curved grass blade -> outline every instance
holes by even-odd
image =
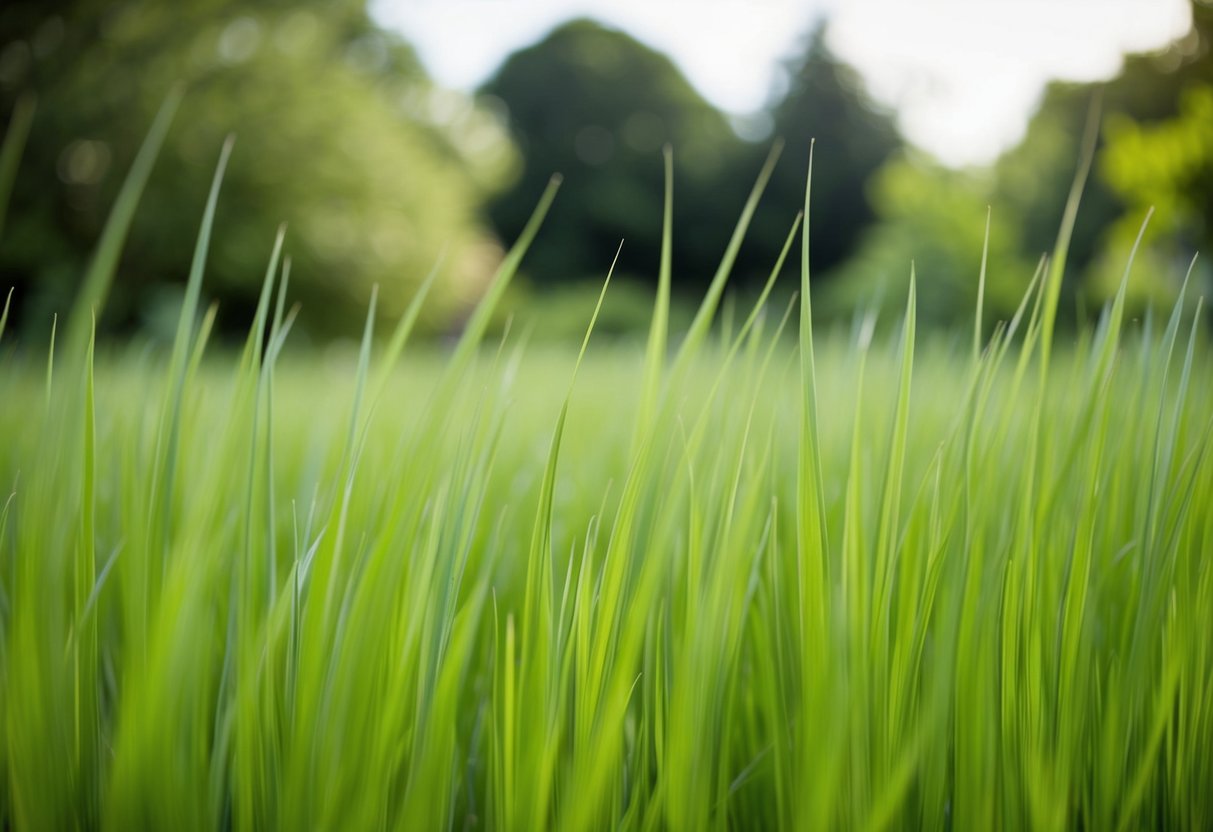
[[[135,211],[183,95],[181,87],[175,87],[164,100],[134,160],[103,229],[92,260],[85,276],[68,321],[65,345],[69,359],[81,352],[93,315],[100,317],[112,283],[122,249],[134,217]]]
[[[709,331],[727,281],[749,225],[783,148],[782,139],[774,143],[749,196],[716,272],[713,277],[706,294],[678,351],[675,361],[674,375],[691,360]]]
[[[8,207],[21,158],[30,130],[36,108],[36,97],[29,92],[18,97],[11,115],[9,126],[0,149],[0,239],[2,239]]]
[[[641,401],[637,418],[637,435],[633,441],[634,447],[640,441],[639,433],[649,425],[656,405],[668,338],[668,324],[672,260],[673,148],[667,144],[663,150],[665,178],[665,190],[658,287],[645,354],[645,367]]]

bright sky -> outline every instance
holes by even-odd
[[[830,46],[861,71],[875,99],[897,108],[903,132],[913,141],[952,165],[987,162],[1019,138],[1048,79],[1094,80],[1114,75],[1124,52],[1156,49],[1186,32],[1191,22],[1187,0],[374,0],[377,19],[404,34],[417,49],[432,75],[443,85],[468,91],[489,77],[507,54],[536,40],[565,19],[587,15],[617,27],[670,55],[705,97],[731,114],[745,115],[761,108],[778,82],[780,60],[795,51],[812,24],[823,12],[831,15]]]

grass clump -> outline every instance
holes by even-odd
[[[583,343],[577,356],[512,337],[482,345],[491,314],[553,199],[555,183],[453,352],[405,351],[424,293],[379,348],[373,302],[358,355],[325,363],[283,352],[293,318],[282,234],[274,244],[253,326],[240,356],[206,350],[214,309],[201,313],[200,289],[227,145],[206,208],[175,343],[166,358],[131,348],[97,352],[90,333],[132,208],[117,212],[54,364],[10,353],[0,366],[0,626],[0,824],[16,829],[301,829],[1206,828],[1213,823],[1213,565],[1212,390],[1199,316],[1183,299],[1164,323],[1124,321],[1122,291],[1097,328],[1054,350],[1053,327],[1065,245],[1040,269],[1016,316],[985,339],[918,338],[913,283],[897,334],[813,337],[806,238],[801,239],[800,299],[785,310],[765,310],[769,292],[804,227],[796,220],[762,297],[738,328],[710,337],[727,270],[770,168],[765,169],[693,328],[667,361],[670,200],[656,309],[646,350]]]

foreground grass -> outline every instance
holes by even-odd
[[[355,828],[490,825],[496,828],[757,825],[1020,827],[1207,827],[1211,763],[1213,471],[1206,454],[1213,390],[1187,381],[1210,370],[1169,332],[1107,349],[1085,340],[1056,367],[1039,403],[1030,393],[1037,369],[1018,374],[994,352],[971,364],[938,347],[918,350],[909,399],[896,342],[864,351],[833,342],[819,356],[821,484],[798,493],[800,397],[795,351],[766,333],[746,338],[731,361],[720,347],[701,352],[649,425],[636,425],[642,354],[617,347],[590,354],[556,452],[549,449],[572,356],[511,348],[483,354],[456,384],[433,356],[409,362],[360,407],[355,359],[325,366],[208,360],[188,378],[172,457],[152,359],[130,354],[103,361],[96,381],[54,377],[6,368],[0,473],[9,492],[3,521],[5,815],[22,830],[104,823],[112,828]],[[821,507],[820,528],[805,540],[798,525],[809,499]]]
[[[729,256],[687,336],[667,348],[668,259],[647,347],[590,346],[587,358],[528,348],[521,337],[483,345],[488,318],[534,229],[528,231],[450,355],[402,355],[416,308],[378,348],[369,324],[359,353],[324,363],[281,356],[292,318],[278,246],[267,272],[260,310],[243,354],[206,353],[210,317],[197,314],[213,193],[173,350],[94,355],[89,323],[114,268],[100,257],[52,361],[7,356],[0,370],[2,704],[0,824],[17,829],[725,828],[1198,829],[1213,825],[1213,564],[1213,464],[1208,457],[1213,399],[1207,355],[1191,302],[1163,321],[1128,325],[1120,295],[1098,328],[1055,348],[1053,330],[1067,233],[1013,321],[969,345],[916,338],[913,288],[898,332],[871,342],[871,329],[814,344],[804,260],[799,307],[755,312],[711,337]],[[104,238],[115,259],[122,228]]]

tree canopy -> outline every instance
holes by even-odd
[[[477,219],[479,204],[511,164],[512,148],[492,118],[465,99],[433,88],[407,44],[372,23],[361,0],[243,3],[232,0],[191,0],[185,3],[22,0],[0,8],[0,105],[8,116],[20,94],[33,92],[37,100],[32,132],[18,176],[4,241],[0,241],[0,280],[17,286],[18,298],[36,318],[66,307],[127,168],[157,109],[174,85],[184,84],[184,99],[140,206],[114,288],[108,319],[112,324],[154,323],[159,302],[183,283],[208,184],[226,134],[237,136],[220,204],[206,285],[232,308],[254,299],[279,223],[288,222],[287,249],[293,258],[292,285],[304,304],[304,319],[316,330],[334,330],[365,309],[373,283],[378,283],[384,311],[399,311],[445,247],[450,253],[444,287],[433,309],[447,314],[476,295],[495,262],[495,243]]]
[[[529,272],[542,283],[601,273],[621,239],[626,238],[622,268],[655,277],[659,255],[663,180],[659,150],[664,142],[673,146],[675,162],[673,253],[675,283],[696,290],[710,280],[770,143],[742,141],[725,116],[705,101],[667,58],[625,34],[587,19],[559,26],[539,43],[513,54],[481,91],[503,102],[524,159],[520,180],[489,209],[502,236],[509,239],[520,229],[537,194],[553,171],[566,175],[559,206],[545,229],[545,242],[529,261]],[[856,73],[829,53],[820,27],[805,42],[805,52],[787,63],[787,89],[773,107],[773,135],[786,139],[787,147],[735,267],[738,281],[767,272],[803,200],[810,138],[818,137],[819,166],[814,179],[815,203],[824,207],[812,217],[813,264],[827,269],[847,256],[871,215],[863,183],[900,143],[890,117],[868,102]]]
[[[827,24],[819,24],[805,37],[801,51],[784,63],[786,90],[772,102],[773,132],[787,142],[788,152],[771,183],[765,205],[755,221],[754,238],[762,248],[777,247],[786,232],[788,221],[803,204],[810,141],[815,139],[812,206],[809,228],[811,263],[816,276],[825,276],[854,253],[864,232],[876,217],[866,185],[876,171],[903,146],[892,115],[871,101],[858,73],[834,54],[827,44]]]
[[[895,306],[904,293],[911,259],[916,262],[925,319],[941,322],[971,321],[977,290],[987,205],[993,210],[985,311],[989,317],[1007,319],[1026,288],[1038,258],[1053,249],[1071,181],[1079,163],[1081,139],[1091,112],[1100,114],[1100,131],[1092,173],[1088,178],[1069,251],[1061,301],[1062,321],[1095,312],[1116,292],[1146,213],[1155,209],[1129,284],[1129,306],[1136,313],[1148,306],[1168,307],[1173,301],[1195,250],[1213,251],[1213,229],[1208,222],[1213,203],[1213,5],[1193,3],[1193,27],[1186,36],[1153,53],[1127,56],[1118,75],[1102,83],[1050,83],[1020,142],[985,170],[946,171],[913,155],[895,155],[873,178],[869,189],[880,219],[865,236],[857,254],[845,263],[831,297],[835,310],[847,310],[858,304],[884,303]],[[1207,285],[1213,271],[1198,262],[1196,280]]]
[[[677,279],[706,282],[722,252],[728,229],[720,229],[742,204],[717,190],[723,170],[736,162],[741,145],[724,116],[704,100],[667,57],[623,33],[585,19],[563,24],[536,44],[512,54],[481,91],[502,104],[524,160],[517,180],[509,190],[490,204],[489,213],[505,240],[518,234],[549,177],[558,172],[565,178],[557,206],[544,227],[543,242],[528,258],[527,273],[543,284],[603,274],[621,240],[627,238],[620,266],[626,271],[655,276],[660,250],[663,183],[661,147],[668,142],[676,160],[674,252]]]
[[[1071,250],[1068,288],[1072,303],[1081,295],[1096,305],[1116,291],[1131,247],[1149,208],[1155,209],[1133,282],[1143,302],[1171,303],[1193,251],[1212,248],[1213,234],[1204,222],[1212,206],[1208,184],[1213,176],[1212,133],[1202,127],[1203,99],[1213,84],[1213,7],[1196,1],[1191,5],[1193,26],[1185,36],[1156,52],[1127,56],[1119,73],[1108,81],[1094,84],[1054,83],[1047,90],[1022,142],[998,161],[996,198],[1020,221],[1025,249],[1039,253],[1051,248],[1067,195],[1055,183],[1069,180],[1078,161],[1080,139],[1092,100],[1098,99],[1102,125],[1094,169],[1085,192]]]

